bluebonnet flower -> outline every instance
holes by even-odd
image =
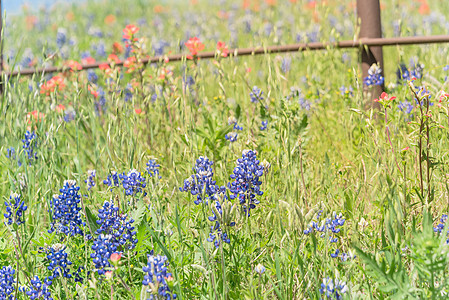
[[[381,85],[384,83],[384,78],[382,75],[382,70],[378,64],[374,64],[369,68],[368,72],[368,76],[364,78],[364,84],[368,86]]]
[[[285,73],[289,72],[291,68],[291,64],[292,60],[291,57],[283,57],[281,61],[281,69],[283,73]]]
[[[435,233],[442,234],[443,231],[445,227],[448,217],[448,215],[447,214],[443,214],[438,225],[437,226],[433,228]],[[446,241],[446,244],[449,244],[449,237]],[[446,236],[449,235],[449,229],[446,233]]]
[[[143,193],[143,196],[145,196],[147,192],[143,192],[143,188],[147,187],[146,186],[146,181],[144,177],[142,177],[140,172],[137,172],[135,169],[131,169],[126,175],[125,173],[119,174],[119,177],[121,181],[122,186],[125,191],[126,195],[131,196],[129,195],[136,196],[140,193]]]
[[[170,44],[164,40],[159,40],[158,42],[154,43],[152,47],[153,47],[154,52],[156,56],[162,56],[164,53],[165,47],[169,46]]]
[[[91,46],[92,50],[94,50],[95,51],[97,56],[101,58],[106,56],[105,46],[104,42],[101,41],[97,44],[92,44]]]
[[[94,70],[88,70],[87,73],[88,77],[88,81],[95,84],[98,80],[98,76]]]
[[[407,68],[405,64],[403,63],[400,64],[398,70],[396,71],[397,79],[398,82],[405,81],[410,81],[414,77],[417,79],[421,79],[423,75],[424,65],[419,63],[414,64],[413,60],[410,65],[410,68]]]
[[[14,277],[15,271],[12,267],[8,266],[4,266],[0,271],[0,299],[10,300],[14,299],[14,295],[13,295],[15,288],[14,286],[15,282]]]
[[[410,114],[414,107],[410,101],[404,100],[404,101],[399,103],[398,105],[398,109],[402,112],[407,113],[405,114]]]
[[[111,174],[108,175],[107,180],[106,178],[103,182],[104,184],[109,186],[110,187],[114,186],[115,187],[121,186],[120,185],[118,174],[116,171],[112,171]]]
[[[321,284],[320,293],[327,299],[335,299],[337,300],[342,299],[342,295],[346,293],[348,290],[346,283],[337,279],[334,280],[329,278],[324,278],[322,283]]]
[[[93,186],[94,188],[95,184],[96,170],[88,170],[88,179],[85,180],[85,183],[87,183],[88,191],[90,191]]]
[[[194,174],[192,175],[184,181],[184,186],[179,188],[181,192],[190,192],[193,196],[197,195],[197,199],[193,202],[197,205],[204,202],[204,200],[207,205],[209,198],[214,198],[217,193],[223,192],[224,187],[219,188],[216,182],[213,178],[214,173],[212,168],[213,162],[206,157],[200,156],[196,161],[195,167],[193,168]]]
[[[24,139],[22,139],[23,147],[27,154],[27,158],[30,166],[32,162],[38,159],[38,156],[36,151],[37,145],[37,138],[34,130],[31,134],[28,130],[25,134]]]
[[[75,120],[76,114],[75,110],[71,107],[66,110],[65,109],[63,120],[67,123],[72,121]]]
[[[163,177],[159,176],[159,169],[160,165],[156,163],[156,160],[152,159],[150,159],[146,165],[147,165],[147,169],[146,167],[147,172],[150,176],[151,177],[155,176],[156,177],[161,178]]]
[[[60,195],[53,196],[50,202],[51,207],[49,211],[52,215],[53,220],[51,224],[51,228],[47,231],[50,233],[56,231],[64,234],[73,236],[78,234],[83,235],[83,231],[81,227],[85,227],[85,223],[81,219],[80,213],[81,207],[79,206],[81,199],[79,192],[80,188],[76,186],[76,182],[73,180],[66,180],[62,189],[60,189]]]
[[[102,88],[98,88],[98,100],[94,102],[95,107],[95,111],[97,115],[100,115],[103,111],[103,114],[106,110],[106,102],[105,93],[103,89]]]
[[[94,26],[90,26],[92,27],[89,27],[87,33],[92,36],[95,37],[99,38],[103,37],[103,33],[100,28]]]
[[[13,147],[11,147],[6,149],[6,157],[10,159],[10,160],[14,160],[16,159],[16,155],[15,148]]]
[[[254,86],[250,94],[250,96],[251,102],[256,103],[256,102],[264,100],[263,93],[263,91],[256,86]]]
[[[260,130],[264,131],[265,130],[267,129],[268,121],[262,121],[262,127],[261,125]]]
[[[243,130],[243,127],[239,126],[238,123],[237,119],[236,118],[231,116],[231,117],[228,118],[228,124],[230,125],[234,125],[233,129],[235,130],[239,130],[239,131]]]
[[[26,48],[22,56],[22,60],[20,63],[21,66],[25,68],[30,67],[31,67],[34,59],[34,54],[33,54],[31,49],[30,48]]]
[[[29,281],[31,281],[31,288],[26,289],[26,296],[27,294],[30,298],[32,300],[36,299],[53,300],[49,288],[52,283],[51,279],[45,278],[42,282],[37,275]]]
[[[132,99],[133,95],[132,90],[132,86],[129,84],[128,83],[125,89],[124,90],[125,99],[124,97],[125,102],[127,102]]]
[[[17,225],[21,225],[25,222],[23,218],[24,217],[24,213],[27,209],[27,207],[19,194],[13,192],[10,196],[9,201],[5,201],[6,209],[6,213],[4,213],[4,217],[8,220],[6,224],[11,225],[14,223]]]
[[[225,139],[230,141],[231,142],[235,142],[237,140],[238,134],[237,132],[231,132],[225,135]]]
[[[68,278],[72,278],[72,273],[71,275],[69,267],[73,263],[68,259],[68,255],[65,251],[66,248],[65,245],[59,243],[54,245],[47,250],[47,259],[49,262],[48,270],[52,271],[52,275],[48,277],[51,280],[55,279],[62,275],[63,277]]]
[[[109,260],[112,254],[117,252],[118,247],[116,243],[111,242],[112,236],[110,235],[106,235],[100,234],[94,241],[92,248],[94,252],[90,254],[98,274],[103,276],[106,272],[105,268],[111,267]]]
[[[235,210],[235,206],[229,201],[226,195],[222,194],[213,202],[211,203],[211,207],[213,215],[208,217],[209,221],[214,222],[214,225],[212,225],[208,240],[210,242],[214,242],[215,247],[219,247],[221,241],[230,244],[230,238],[228,237],[227,230],[230,227],[235,226],[235,222],[233,220]],[[221,202],[219,201],[221,198]]]
[[[341,231],[341,227],[344,225],[345,221],[344,217],[340,214],[333,212],[332,217],[321,220],[323,211],[319,210],[316,216],[316,219],[312,221],[308,227],[303,232],[307,235],[315,231],[321,233],[320,237],[323,238],[328,237],[331,244],[338,242],[337,234]],[[330,253],[330,257],[335,258],[340,257],[342,261],[355,258],[355,256],[350,253],[346,253],[342,252],[340,255],[340,249],[336,249],[334,253]]]
[[[169,300],[178,298],[171,292],[167,281],[172,279],[172,274],[168,272],[168,268],[169,264],[168,259],[166,256],[147,254],[148,262],[142,269],[145,274],[143,279],[142,284],[148,287],[147,293],[151,294],[146,299],[152,300],[161,299],[165,299]]]
[[[74,279],[75,282],[83,283],[84,279],[81,275],[85,270],[84,266],[81,265],[77,270],[72,273],[72,275]],[[90,271],[89,271],[87,275],[91,274],[90,273]]]
[[[343,96],[353,96],[353,89],[351,85],[349,87],[345,87],[344,84],[341,88],[340,86],[340,94]]]
[[[333,211],[332,218],[326,218],[326,220],[321,221],[321,217],[322,211],[318,211],[316,221],[312,221],[309,226],[304,232],[306,235],[314,231],[317,231],[323,233],[320,237],[324,237],[329,234],[330,243],[334,243],[338,241],[338,239],[335,234],[340,233],[341,229],[345,222],[345,220],[341,213],[337,215],[337,213]]]
[[[266,270],[266,269],[263,265],[259,263],[254,269],[258,274],[263,274]]]
[[[100,235],[111,235],[109,242],[117,246],[117,247],[122,246],[128,249],[133,249],[138,241],[135,237],[136,234],[135,227],[132,225],[134,222],[133,218],[128,220],[127,214],[119,214],[119,208],[112,203],[105,201],[103,207],[99,209],[98,213],[98,217],[97,224],[101,226],[96,230],[95,234]]]
[[[259,188],[262,183],[259,179],[263,174],[264,168],[257,159],[256,152],[251,150],[244,150],[242,153],[242,158],[239,158],[236,163],[237,165],[230,176],[234,181],[228,184],[229,189],[232,195],[230,195],[230,199],[238,198],[244,212],[249,216],[251,209],[254,209],[259,202],[256,197],[264,194]]]
[[[62,47],[67,41],[67,30],[63,28],[59,28],[57,32],[56,41],[58,48],[62,48]]]

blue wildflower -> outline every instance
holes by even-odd
[[[262,127],[261,125],[260,130],[264,131],[265,130],[267,129],[268,121],[262,121]]]
[[[53,196],[50,202],[51,207],[49,211],[52,215],[52,219],[51,228],[47,231],[50,233],[56,231],[64,234],[73,236],[78,234],[83,235],[83,231],[81,227],[85,227],[85,223],[81,219],[80,213],[81,207],[79,206],[81,199],[79,192],[80,187],[77,187],[75,180],[66,180],[62,189],[60,189],[60,195]]]
[[[142,269],[145,274],[143,279],[142,284],[149,287],[146,292],[150,294],[146,299],[152,300],[161,299],[165,299],[169,300],[178,298],[177,296],[171,292],[167,281],[172,279],[172,274],[168,272],[168,265],[169,267],[168,257],[159,255],[155,256],[148,253],[148,263]]]
[[[10,159],[12,162],[12,160],[16,160],[16,155],[15,148],[13,147],[11,147],[6,149],[6,157]]]
[[[108,175],[107,180],[106,178],[103,182],[104,184],[109,186],[110,187],[115,186],[113,187],[117,187],[120,186],[118,174],[116,171],[112,171],[111,174]]]
[[[49,262],[48,270],[52,271],[52,275],[48,277],[51,280],[55,279],[61,276],[61,275],[66,278],[72,278],[72,273],[71,275],[69,267],[73,263],[68,259],[68,255],[65,251],[66,247],[62,244],[55,244],[47,250],[47,259]]]
[[[285,73],[289,72],[291,68],[291,64],[292,60],[291,57],[283,57],[281,61],[281,69],[283,73]]]
[[[353,89],[351,85],[349,87],[345,87],[344,84],[341,88],[340,86],[340,94],[343,96],[353,96]]]
[[[23,140],[22,138],[23,148],[27,153],[27,157],[29,164],[30,166],[34,160],[35,162],[38,158],[38,156],[36,151],[37,145],[37,138],[34,130],[31,134],[28,130],[25,134],[25,138]]]
[[[59,28],[57,32],[56,39],[56,41],[58,48],[62,48],[62,47],[67,41],[67,33],[66,29],[62,28]]]
[[[94,70],[88,70],[87,73],[88,77],[88,81],[95,84],[98,80],[98,76]]]
[[[146,181],[144,177],[142,177],[140,172],[138,172],[135,169],[131,170],[126,174],[125,173],[119,174],[119,179],[120,177],[122,187],[125,191],[126,195],[131,196],[129,195],[136,196],[140,193],[143,193],[143,196],[145,196],[147,192],[143,192],[143,188],[147,187],[146,186]]]
[[[263,91],[256,86],[254,86],[250,94],[250,96],[251,102],[256,103],[256,102],[264,100],[263,93]]]
[[[342,295],[346,293],[348,290],[346,283],[337,279],[334,280],[329,278],[324,278],[319,291],[320,291],[321,295],[325,296],[325,299],[335,299],[337,300],[342,299]]]
[[[98,219],[96,223],[101,226],[96,230],[95,234],[100,235],[111,235],[109,242],[113,244],[118,247],[122,246],[128,249],[133,249],[136,245],[138,241],[135,237],[136,234],[135,227],[132,225],[134,222],[133,218],[128,220],[128,214],[119,214],[119,208],[112,203],[105,201],[103,207],[98,210]]]
[[[435,233],[442,234],[443,231],[445,227],[448,217],[448,215],[447,214],[443,214],[438,225],[437,226],[433,228]],[[446,241],[446,244],[449,244],[449,237]],[[446,236],[449,235],[449,229],[446,233]]]
[[[35,277],[30,280],[31,284],[31,288],[26,289],[26,296],[27,294],[30,298],[32,300],[36,299],[53,300],[49,288],[52,283],[52,282],[49,278],[45,278],[43,282],[41,281],[37,275]]]
[[[238,134],[237,132],[231,132],[225,135],[225,139],[230,141],[231,142],[235,142],[237,140]]]
[[[221,194],[211,205],[213,215],[208,217],[209,221],[214,222],[214,225],[211,226],[209,237],[207,240],[210,242],[214,242],[215,247],[219,247],[221,241],[230,244],[230,238],[228,237],[227,230],[230,227],[235,226],[235,222],[233,221],[233,217],[235,210],[235,206],[228,200],[227,195]]]
[[[14,277],[15,271],[12,267],[8,266],[4,266],[0,271],[0,299],[10,300],[14,299],[14,295],[13,294],[15,289],[14,285],[15,281]]]
[[[85,183],[87,183],[88,191],[90,191],[93,186],[94,188],[95,184],[96,170],[88,170],[88,179],[85,180]]]
[[[16,225],[20,225],[25,222],[23,218],[24,217],[24,213],[27,209],[27,207],[19,194],[13,192],[10,196],[9,201],[5,201],[6,209],[6,213],[4,213],[4,216],[7,220],[7,224],[11,226],[14,222]]]
[[[147,169],[146,167],[147,172],[150,176],[151,177],[155,176],[156,177],[160,179],[162,177],[160,176],[159,175],[159,169],[160,165],[156,163],[157,162],[153,159],[150,159],[146,165],[147,165]]]
[[[376,85],[382,85],[384,82],[384,78],[382,75],[382,70],[378,64],[374,64],[369,68],[368,72],[368,76],[364,78],[364,84],[368,86],[368,87]]]
[[[410,114],[414,107],[410,101],[404,100],[404,101],[399,103],[398,105],[398,109],[402,112],[406,113],[407,115]]]
[[[106,235],[100,234],[94,241],[92,247],[93,253],[90,254],[91,257],[95,266],[96,270],[99,275],[104,275],[106,272],[105,268],[111,267],[109,259],[113,253],[116,253],[118,247],[116,243],[111,242],[112,235]]]
[[[206,157],[200,156],[196,161],[195,167],[192,170],[196,173],[192,175],[184,181],[184,186],[179,188],[181,192],[190,192],[193,196],[197,195],[197,199],[193,202],[197,205],[204,202],[207,204],[209,198],[214,198],[217,193],[223,192],[224,187],[219,188],[216,182],[213,178],[214,173],[212,168],[213,162]]]
[[[230,125],[234,125],[233,129],[236,130],[240,131],[243,130],[243,127],[239,126],[238,123],[237,119],[234,117],[229,117],[228,120],[228,124]]]
[[[229,175],[234,181],[228,184],[229,189],[232,195],[230,195],[230,199],[238,198],[244,212],[249,215],[251,209],[254,209],[259,202],[256,197],[264,194],[259,188],[262,183],[259,179],[263,174],[264,168],[257,159],[256,152],[251,150],[244,150],[242,153],[242,158],[239,158],[236,163],[237,165],[234,169],[233,174]]]

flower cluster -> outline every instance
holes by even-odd
[[[83,230],[80,228],[85,226],[85,222],[81,220],[80,212],[81,208],[79,205],[81,200],[79,193],[80,188],[76,186],[76,182],[73,180],[66,180],[62,189],[60,189],[60,195],[53,196],[50,203],[51,207],[49,211],[52,215],[53,221],[48,232],[51,233],[55,231],[68,235],[74,236],[78,234],[83,235]]]
[[[49,262],[48,270],[52,271],[52,275],[48,277],[51,280],[57,278],[61,275],[66,278],[72,278],[72,273],[71,275],[69,267],[73,263],[66,257],[68,256],[65,251],[66,247],[62,244],[55,244],[47,250],[47,259]]]
[[[433,228],[435,233],[442,234],[443,231],[445,227],[448,217],[448,215],[447,214],[443,214],[438,225],[437,226]],[[449,237],[446,241],[447,244],[449,244]],[[446,234],[447,235],[449,235],[449,229]]]
[[[251,209],[254,209],[259,202],[256,198],[256,196],[260,196],[264,193],[259,189],[262,183],[259,179],[263,174],[264,168],[257,159],[256,152],[251,150],[244,150],[242,153],[242,158],[239,158],[236,163],[237,165],[230,176],[234,181],[228,184],[229,189],[232,195],[230,195],[230,199],[238,198],[244,212],[249,215]]]
[[[413,79],[413,78],[420,79],[422,78],[424,69],[424,64],[416,63],[412,61],[410,65],[410,68],[407,68],[405,64],[403,63],[402,62],[396,72],[397,77],[397,81],[400,82],[409,81]]]
[[[0,299],[10,300],[14,299],[13,293],[15,289],[14,286],[15,281],[14,278],[15,271],[12,267],[8,266],[4,266],[0,271]]]
[[[31,284],[31,288],[29,288],[26,292],[26,296],[27,294],[30,298],[32,300],[36,299],[53,300],[49,287],[52,283],[52,281],[51,280],[47,278],[43,280],[43,282],[40,280],[38,276],[36,276],[30,280]]]
[[[345,224],[345,220],[341,213],[339,214],[333,211],[332,217],[322,220],[322,210],[319,210],[316,216],[316,220],[311,222],[308,228],[304,230],[304,234],[308,235],[313,232],[321,232],[321,238],[329,237],[330,243],[337,243],[338,239],[337,234],[341,231],[341,227]],[[346,261],[349,259],[353,259],[356,257],[351,252],[347,253],[342,252],[340,255],[340,249],[336,249],[335,252],[330,254],[331,257],[334,258],[340,257],[342,261]]]
[[[231,132],[227,134],[225,134],[225,139],[231,142],[235,142],[237,140],[238,134],[237,132]]]
[[[192,37],[194,38],[190,38],[185,44],[185,45],[188,49],[190,53],[190,55],[186,55],[187,59],[193,59],[197,57],[198,53],[205,49],[205,45],[196,37]]]
[[[266,121],[262,121],[262,127],[261,125],[260,130],[264,131],[265,130],[267,129],[268,121],[264,120]]]
[[[87,183],[88,191],[90,191],[93,186],[94,188],[95,184],[96,170],[88,170],[88,179],[85,180],[85,183]]]
[[[209,198],[215,198],[215,194],[224,192],[225,187],[218,187],[215,180],[212,179],[214,174],[212,168],[213,162],[206,157],[200,156],[196,161],[195,167],[193,168],[194,174],[192,175],[184,181],[184,186],[179,188],[181,192],[189,192],[198,198],[193,202],[197,205],[204,202],[204,200],[207,205]]]
[[[256,86],[254,86],[250,94],[250,96],[251,102],[256,103],[256,102],[264,100],[263,93],[263,91]]]
[[[382,70],[378,64],[374,64],[369,68],[368,72],[368,76],[364,78],[364,84],[368,86],[368,87],[376,85],[382,85],[384,82],[384,78],[382,75]]]
[[[144,279],[142,282],[143,285],[148,286],[147,293],[151,295],[146,299],[152,300],[159,299],[177,299],[176,294],[172,294],[168,285],[168,281],[172,280],[172,274],[166,271],[169,264],[168,259],[166,256],[147,254],[148,260],[148,264],[141,269],[145,272]]]
[[[104,275],[106,272],[105,268],[111,267],[109,260],[112,254],[117,252],[118,245],[114,243],[112,235],[106,235],[100,234],[94,241],[92,248],[94,252],[90,254],[91,257],[99,275]]]
[[[33,161],[37,160],[38,156],[36,151],[37,145],[37,138],[34,130],[31,134],[28,130],[25,134],[24,139],[22,139],[23,147],[24,150],[26,151],[29,165],[31,165]]]
[[[131,219],[127,220],[127,214],[119,214],[119,208],[112,203],[105,201],[103,207],[99,209],[98,214],[98,220],[95,222],[101,227],[97,229],[95,233],[98,235],[102,234],[107,235],[111,235],[111,239],[110,242],[114,244],[118,247],[121,246],[125,246],[129,249],[133,249],[137,243],[137,239],[133,237],[137,234],[133,225],[134,221],[135,220]]]
[[[9,201],[5,201],[6,209],[6,213],[4,213],[4,217],[7,219],[7,223],[8,225],[12,225],[14,223],[18,225],[20,225],[24,223],[23,217],[24,213],[27,209],[27,207],[19,194],[13,192],[10,196]]]
[[[126,173],[118,174],[114,171],[110,176],[109,174],[107,179],[102,182],[110,187],[115,186],[115,187],[122,186],[127,196],[136,196],[143,193],[143,197],[147,194],[143,190],[146,186],[146,180],[141,174],[141,173],[134,169],[133,169]]]
[[[160,179],[161,178],[163,177],[159,176],[159,171],[160,165],[156,163],[157,162],[153,159],[150,159],[146,165],[148,165],[147,166],[146,170],[150,177],[152,177],[154,176]]]
[[[399,103],[398,106],[398,110],[407,114],[407,115],[411,113],[414,107],[410,101],[404,100],[404,101]]]
[[[353,91],[354,93],[353,87],[351,85],[348,87],[347,87],[343,85],[343,86],[340,87],[340,94],[343,96],[347,96],[345,97],[352,96],[353,96]]]
[[[237,140],[238,134],[236,131],[240,131],[243,130],[243,127],[238,125],[237,119],[234,117],[229,117],[228,119],[228,123],[229,125],[233,125],[233,129],[236,130],[225,135],[225,139],[231,142],[235,142]]]
[[[342,299],[342,295],[346,293],[348,290],[346,283],[337,279],[334,280],[330,278],[324,278],[322,284],[321,282],[320,294],[325,295],[326,299],[335,299],[337,300]]]
[[[230,239],[226,231],[230,227],[235,226],[235,222],[233,221],[236,209],[235,210],[236,205],[234,205],[228,200],[226,196],[222,194],[211,206],[212,211],[213,215],[208,217],[209,221],[214,222],[214,225],[212,225],[208,240],[210,242],[214,242],[215,247],[219,247],[221,241],[230,244]],[[219,200],[221,197],[221,203]]]

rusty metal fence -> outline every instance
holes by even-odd
[[[425,36],[382,38],[381,29],[380,4],[379,0],[357,0],[357,11],[360,22],[360,31],[358,40],[349,40],[333,42],[319,42],[303,43],[275,46],[230,49],[230,57],[277,53],[294,52],[317,50],[353,48],[358,48],[360,53],[362,73],[363,78],[367,76],[368,69],[374,63],[379,63],[383,68],[383,61],[382,46],[409,45],[438,43],[449,43],[449,35]],[[58,67],[34,68],[23,69],[19,71],[3,71],[3,36],[1,36],[0,55],[0,70],[2,78],[22,75],[27,76],[35,74],[65,71],[68,67]],[[187,56],[184,54],[178,54],[174,55],[149,57],[141,61],[145,64],[159,62],[168,58],[170,62],[182,61]],[[197,53],[197,57],[203,59],[209,59],[217,57],[215,51]],[[99,62],[90,64],[83,64],[81,69],[89,69],[98,68],[102,64],[108,64],[108,62]],[[2,26],[2,1],[0,0],[0,31],[3,35]],[[373,94],[380,94],[384,86],[379,86]],[[123,60],[115,65],[123,66]]]

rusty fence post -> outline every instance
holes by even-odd
[[[357,0],[357,13],[360,24],[359,40],[366,38],[382,38],[380,4],[379,0]],[[362,45],[360,48],[360,53],[362,73],[363,79],[368,76],[368,71],[371,65],[378,63],[382,69],[382,76],[384,76],[383,54],[381,46],[370,46]],[[384,85],[380,86],[374,86],[369,88],[364,85],[364,94],[369,91],[368,96],[368,100],[369,106],[372,106],[372,100],[379,97],[384,88]]]

